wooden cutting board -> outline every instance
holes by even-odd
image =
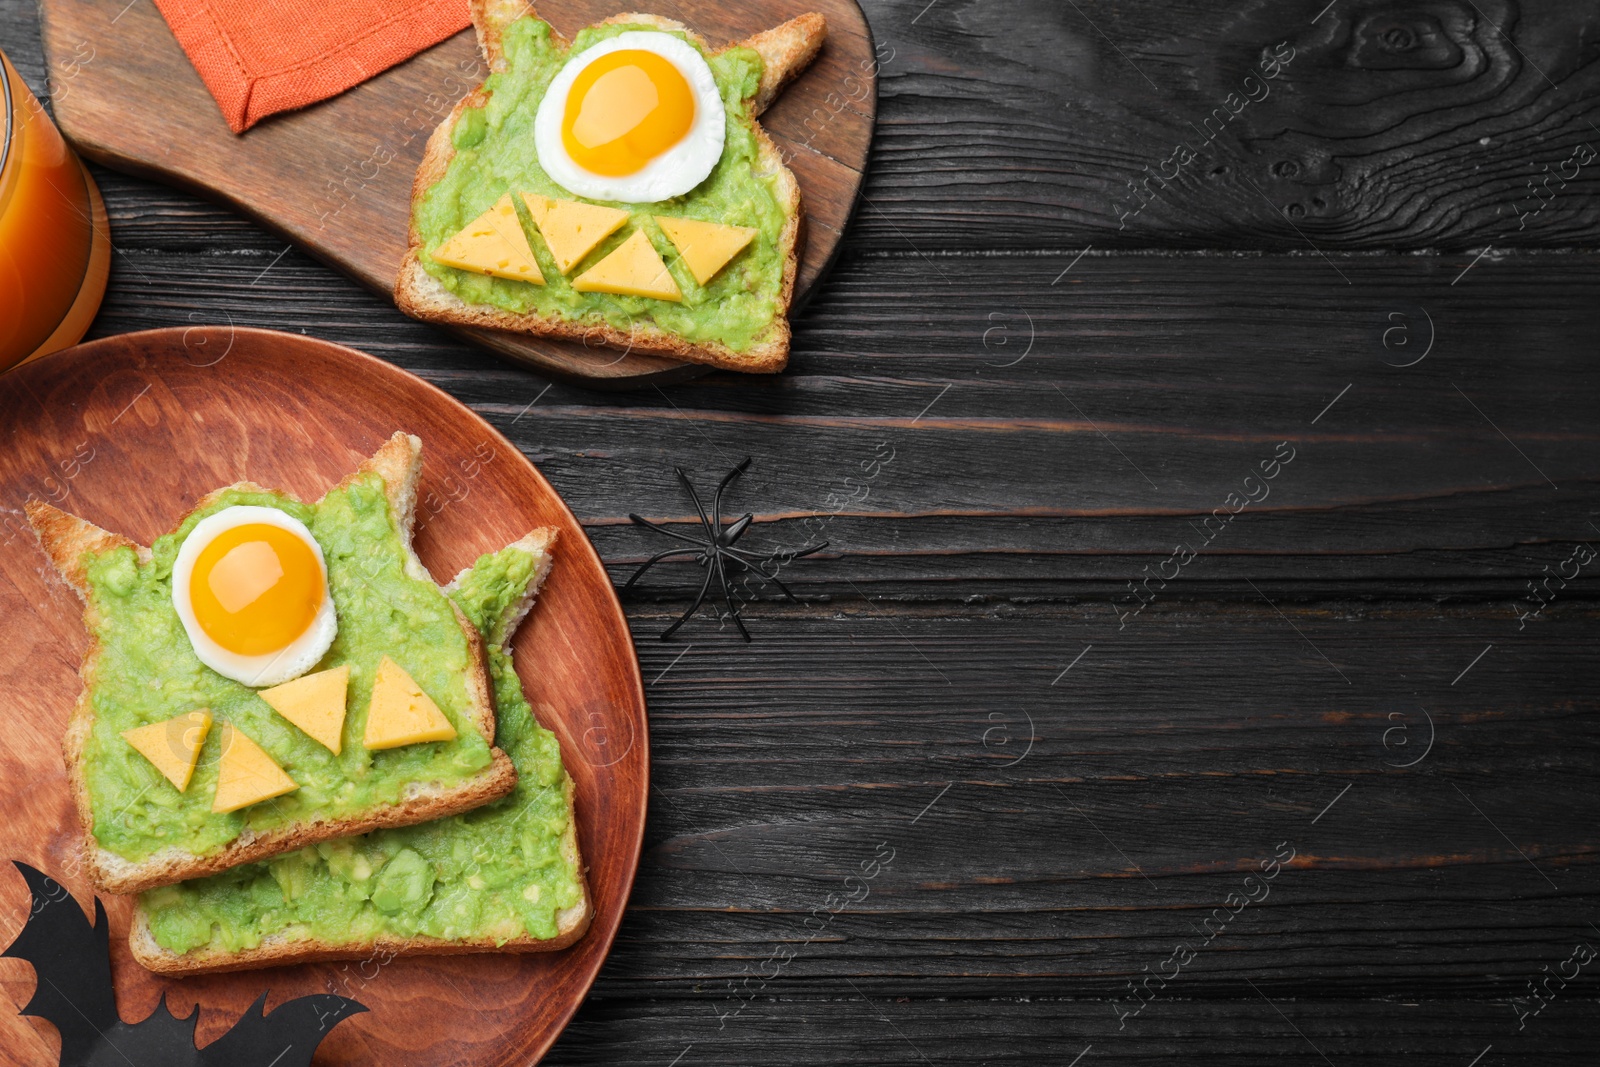
[[[630,635],[607,573],[572,513],[518,449],[455,399],[388,363],[327,342],[269,331],[192,328],[125,334],[69,349],[0,375],[0,706],[0,775],[9,797],[0,826],[0,946],[12,942],[27,915],[30,895],[8,860],[19,859],[57,878],[87,907],[92,894],[75,861],[81,843],[59,744],[80,687],[77,668],[88,642],[77,598],[48,564],[20,510],[29,497],[41,499],[144,543],[164,532],[208,490],[246,478],[314,500],[400,428],[423,438],[424,468],[418,498],[416,548],[435,577],[445,578],[539,525],[560,528],[551,575],[512,646],[525,691],[542,723],[557,733],[575,789],[579,839],[596,910],[591,928],[573,947],[557,953],[419,957],[305,965],[176,980],[153,976],[131,959],[126,940],[132,900],[105,894],[119,1014],[130,1023],[147,1018],[164,993],[175,1015],[186,1016],[199,1003],[198,1042],[204,1046],[227,1030],[262,990],[272,989],[268,1009],[299,995],[336,991],[372,1009],[333,1028],[315,1062],[346,1067],[420,1063],[458,1067],[525,1067],[547,1049],[585,996],[616,934],[638,860],[648,791],[648,747],[643,692]],[[55,1028],[17,1013],[35,989],[31,965],[0,959],[0,1063],[54,1064]]]
[[[271,117],[242,135],[234,135],[156,8],[149,0],[38,0],[56,121],[79,152],[107,166],[177,184],[241,211],[377,291],[391,293],[406,244],[411,184],[428,135],[486,72],[470,29],[340,95],[300,111]],[[799,179],[808,225],[796,287],[797,307],[832,261],[861,187],[876,110],[876,66],[870,30],[855,0],[637,0],[638,9],[681,20],[719,48],[807,11],[820,11],[828,19],[828,42],[811,68],[794,81],[761,120]],[[694,377],[706,369],[657,356],[486,330],[463,329],[458,332],[496,352],[555,376],[624,389]],[[568,0],[541,13],[564,35],[631,8],[629,0]]]

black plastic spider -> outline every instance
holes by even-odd
[[[695,547],[672,549],[654,555],[639,568],[623,587],[624,595],[657,562],[677,556],[692,556],[697,564],[707,568],[707,574],[695,600],[679,619],[658,636],[664,641],[690,619],[705,601],[714,578],[718,583],[727,610],[746,642],[753,640],[740,617],[739,606],[732,594],[729,571],[736,575],[751,568],[773,581],[791,601],[797,599],[789,588],[773,573],[764,569],[769,565],[810,555],[827,547],[827,541],[794,552],[784,551],[763,555],[749,553],[733,547],[754,522],[750,512],[726,526],[722,525],[721,509],[724,490],[751,465],[751,459],[747,457],[728,473],[718,485],[709,517],[693,485],[682,469],[674,466],[674,471],[693,501],[704,529],[704,538],[692,537],[651,522],[633,512],[628,516],[633,522],[676,540],[688,542]]]

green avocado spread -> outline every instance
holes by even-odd
[[[533,578],[536,560],[528,551],[514,547],[481,557],[451,595],[485,639],[498,716],[498,742],[516,764],[520,780],[513,794],[477,810],[422,825],[382,830],[358,837],[326,842],[266,861],[144,893],[140,899],[156,942],[178,954],[203,947],[226,952],[248,950],[272,934],[343,944],[368,943],[381,936],[504,941],[527,934],[541,939],[556,936],[558,913],[581,900],[581,884],[575,856],[563,855],[561,844],[572,819],[558,739],[536,723],[505,645],[509,616]]]
[[[636,323],[650,322],[693,343],[717,342],[742,352],[758,341],[777,316],[784,264],[777,247],[787,218],[777,193],[777,174],[761,172],[755,121],[748,108],[764,67],[755,51],[736,47],[715,55],[702,52],[710,66],[726,112],[726,140],[719,163],[704,181],[683,196],[647,205],[591,201],[630,211],[630,222],[600,244],[571,274],[576,276],[620,245],[636,229],[642,229],[666,262],[683,295],[682,304],[642,297],[576,291],[538,238],[530,239],[545,285],[490,277],[441,265],[425,254],[419,258],[424,269],[468,304],[490,305],[516,314],[533,313],[628,330]],[[506,70],[491,75],[484,84],[491,97],[482,108],[464,108],[451,133],[455,153],[444,176],[417,201],[416,221],[425,249],[431,252],[510,192],[526,234],[538,233],[517,193],[528,192],[560,199],[580,199],[557,184],[541,169],[534,146],[534,119],[547,85],[570,56],[628,30],[655,30],[652,26],[623,24],[592,26],[579,32],[568,51],[557,47],[548,24],[531,16],[516,20],[503,33]],[[653,213],[758,229],[750,245],[704,286],[699,285],[654,221]]]
[[[378,805],[397,802],[410,783],[457,784],[488,768],[493,755],[470,715],[465,677],[474,653],[445,595],[434,583],[407,575],[405,548],[390,512],[381,477],[370,472],[311,506],[272,492],[227,491],[153,544],[151,561],[141,564],[133,549],[122,546],[86,560],[98,649],[89,696],[95,717],[83,754],[95,837],[101,846],[134,863],[169,845],[203,856],[222,849],[247,829],[260,833],[300,822],[367,815]],[[214,672],[197,658],[172,602],[172,568],[180,545],[200,519],[235,504],[277,508],[306,524],[323,551],[338,624],[337,637],[315,670],[350,665],[350,693],[341,755],[334,754],[267,706],[257,691]],[[292,793],[229,813],[211,812],[223,731],[215,726],[206,737],[192,781],[181,793],[122,736],[123,731],[207,707],[218,724],[232,723],[262,747],[300,786]],[[383,655],[391,656],[437,704],[457,730],[457,739],[372,752],[361,745],[372,679]]]

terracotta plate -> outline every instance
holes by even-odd
[[[86,907],[91,893],[84,880],[68,876],[78,844],[59,745],[66,718],[80,688],[76,670],[87,643],[76,598],[48,566],[20,510],[31,495],[145,543],[166,530],[207,490],[246,478],[314,500],[399,428],[419,435],[425,444],[416,548],[436,577],[446,580],[477,557],[542,524],[560,527],[554,571],[514,646],[525,689],[542,722],[557,733],[576,786],[578,829],[597,911],[590,932],[572,948],[555,954],[442,957],[309,965],[174,981],[154,977],[132,961],[125,944],[131,902],[107,895],[114,974],[121,1016],[133,1022],[147,1017],[163,994],[180,1017],[203,1004],[197,1038],[205,1045],[228,1029],[261,990],[271,987],[269,1009],[289,997],[329,991],[355,997],[372,1010],[340,1024],[322,1046],[317,1064],[526,1065],[544,1053],[581,1002],[613,941],[637,865],[647,801],[648,750],[643,692],[629,632],[605,570],[572,514],[537,470],[490,425],[441,391],[377,359],[329,343],[268,330],[164,329],[100,340],[50,356],[0,378],[0,770],[7,792],[0,828],[0,860],[20,859],[61,878]],[[50,1024],[25,1018],[0,1009],[0,1061],[53,1064],[59,1039]],[[21,878],[8,864],[0,872],[0,943],[9,943],[26,917],[28,894]],[[35,983],[31,965],[0,959],[0,980],[12,1005],[26,1004]]]

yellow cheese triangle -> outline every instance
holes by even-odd
[[[259,691],[258,695],[277,712],[336,755],[340,754],[342,745],[342,729],[346,713],[346,697],[350,667],[347,665],[307,675],[275,687]]]
[[[600,242],[623,226],[629,218],[627,211],[566,200],[560,200],[524,192],[521,196],[563,275],[570,273]]]
[[[573,289],[584,292],[599,292],[648,297],[670,301],[682,301],[681,291],[643,230],[636,230],[627,240],[586,272],[572,281]]]
[[[452,237],[431,254],[433,259],[447,266],[516,281],[543,284],[544,280],[515,212],[510,195],[506,194],[497,203]]]
[[[372,750],[393,748],[420,742],[452,740],[457,736],[456,731],[434,702],[418,687],[409,674],[389,657],[383,656],[375,676],[364,734],[364,746]]]
[[[222,751],[218,766],[218,776],[212,810],[217,813],[229,812],[294,791],[299,787],[264,750],[243,732],[230,725],[224,725],[222,736]]]
[[[121,735],[144,756],[181,792],[186,791],[198,759],[201,748],[213,721],[209,709],[201,709],[161,722],[150,724],[126,731]]]
[[[655,220],[675,246],[698,283],[703,286],[721,270],[730,260],[747,246],[758,232],[755,228],[731,226],[683,218],[654,216]]]

